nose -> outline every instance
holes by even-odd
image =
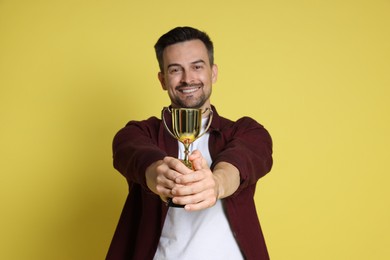
[[[195,81],[194,76],[194,74],[189,71],[184,71],[182,74],[181,82],[184,83],[190,84],[194,82]]]

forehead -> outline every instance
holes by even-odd
[[[207,48],[201,40],[195,39],[197,40],[192,40],[178,43],[171,45],[165,48],[163,53],[164,67],[165,67],[172,63],[185,65],[185,64],[193,62],[199,60],[203,60],[209,64]]]

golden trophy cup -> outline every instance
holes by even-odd
[[[206,110],[202,111],[201,109],[187,108],[164,108],[162,112],[162,118],[164,125],[166,129],[170,134],[172,136],[184,145],[184,156],[183,163],[188,167],[192,169],[192,165],[188,158],[190,145],[197,139],[201,137],[209,128],[211,124],[213,114],[211,109],[207,108]],[[206,111],[210,111],[208,123],[204,131],[202,133],[202,116]],[[167,125],[164,115],[166,110],[172,115],[172,132]]]
[[[212,121],[213,114],[212,110],[208,108],[203,111],[201,109],[187,108],[169,108],[165,107],[162,112],[162,120],[164,124],[165,128],[170,134],[170,135],[176,139],[184,145],[184,159],[180,161],[182,161],[188,168],[192,169],[192,163],[188,160],[189,152],[190,145],[208,131]],[[202,116],[205,112],[209,111],[209,119],[206,128],[202,132]],[[166,122],[165,117],[165,111],[168,111],[172,116],[172,132]],[[184,205],[177,205],[173,203],[169,198],[168,200],[168,205],[178,207],[184,207]]]

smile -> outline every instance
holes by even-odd
[[[202,83],[194,84],[188,84],[184,83],[176,88],[176,90],[184,94],[191,94],[195,92],[201,88],[203,87],[203,85]]]
[[[200,90],[200,87],[196,87],[198,88],[184,89],[183,89],[178,90],[184,94],[188,94],[196,92],[199,88]]]

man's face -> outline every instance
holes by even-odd
[[[216,65],[210,65],[209,60],[208,53],[206,48],[202,41],[198,40],[192,40],[188,41],[182,42],[168,46],[163,53],[163,61],[164,71],[158,74],[159,79],[164,90],[167,90],[173,107],[196,108],[205,108],[210,107],[210,97],[212,90],[212,84],[216,82],[218,69]]]

